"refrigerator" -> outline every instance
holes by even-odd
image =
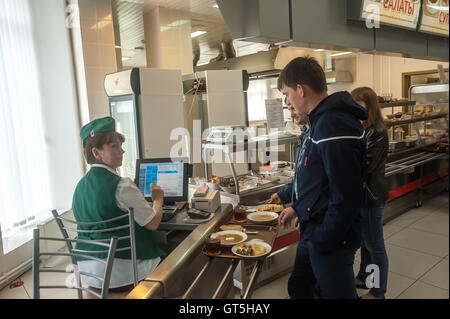
[[[109,99],[110,114],[116,121],[116,130],[125,136],[125,141],[122,146],[125,152],[122,166],[118,170],[121,176],[135,178],[136,170],[136,159],[141,158],[166,158],[171,157],[171,150],[179,140],[171,140],[172,131],[179,128],[184,129],[184,111],[182,83],[180,70],[155,69],[151,68],[133,68],[128,70],[105,75],[104,87]]]

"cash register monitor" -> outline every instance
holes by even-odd
[[[184,202],[187,200],[188,192],[188,158],[154,158],[152,159],[137,159],[136,166],[136,180],[138,183],[138,187],[144,196],[146,200],[151,201],[151,183],[160,186],[164,192],[164,205],[172,205],[176,202]]]

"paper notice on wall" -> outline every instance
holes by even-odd
[[[266,99],[265,102],[266,109],[267,127],[267,128],[270,133],[270,129],[280,129],[278,130],[284,129],[284,119],[283,108],[281,99]]]

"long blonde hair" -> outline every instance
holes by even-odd
[[[384,124],[380,106],[377,99],[377,95],[371,88],[367,87],[360,87],[353,90],[351,94],[354,100],[358,100],[363,102],[367,105],[368,119],[362,123],[365,130],[366,129],[372,127],[375,122],[379,121],[383,126]]]

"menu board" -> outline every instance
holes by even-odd
[[[424,0],[422,21],[420,26],[419,31],[447,36],[449,36],[449,0]]]
[[[387,24],[395,26],[399,26],[404,28],[416,30],[421,8],[421,0],[363,0],[363,4],[361,16],[363,20],[372,20],[379,15],[379,22],[382,24]]]

